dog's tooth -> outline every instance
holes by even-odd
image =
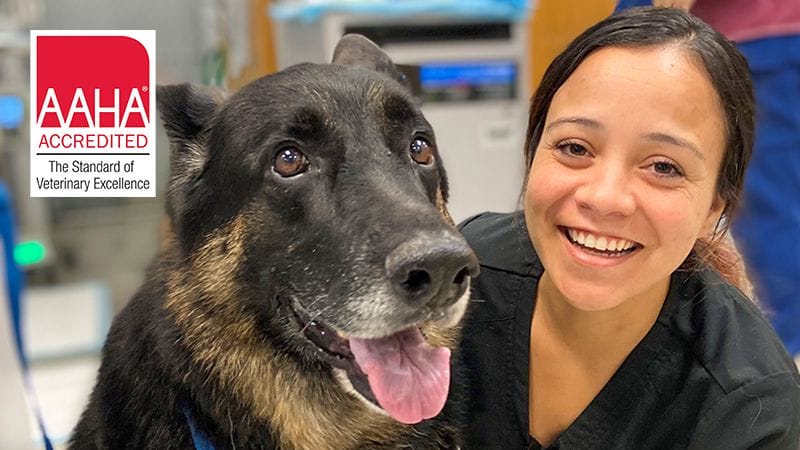
[[[607,250],[612,251],[616,251],[617,249],[617,240],[613,239],[611,239],[610,241],[609,239],[607,246]]]
[[[578,235],[577,242],[582,245],[584,245],[586,240],[586,236],[583,232],[579,232]]]

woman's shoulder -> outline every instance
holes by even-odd
[[[671,296],[675,296],[670,313],[666,321],[672,332],[685,342],[697,361],[724,392],[733,392],[745,386],[764,382],[773,379],[793,380],[800,395],[800,377],[794,362],[757,304],[710,268],[691,273],[677,272],[673,280]]]
[[[468,312],[467,323],[478,323],[511,319],[524,312],[518,307],[525,306],[525,310],[535,294],[536,283],[542,271],[541,265],[530,241],[522,212],[500,214],[496,213],[483,213],[463,221],[458,227],[476,253],[480,266],[480,273],[471,281],[472,299]]]
[[[682,406],[694,414],[690,449],[721,448],[796,448],[800,427],[800,377],[792,359],[757,305],[713,270],[708,268],[695,271],[678,271],[673,274],[669,294],[656,326],[665,327],[670,338],[648,343],[661,355],[650,369],[666,378],[657,382],[658,387],[673,386],[682,401]],[[654,336],[664,336],[662,327]],[[795,446],[786,446],[793,441]]]
[[[482,267],[523,275],[535,274],[541,271],[541,267],[527,233],[523,211],[518,211],[510,213],[499,213],[487,212],[476,215],[465,220],[457,226],[475,252]]]
[[[757,305],[713,270],[708,269],[684,276],[681,303],[672,323],[675,330],[683,335],[690,347],[694,357],[709,381],[718,388],[710,390],[718,393],[699,418],[690,448],[796,448],[800,437],[800,376],[794,362]]]

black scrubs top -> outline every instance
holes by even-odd
[[[706,270],[696,273],[676,272],[672,277],[668,296],[655,324],[593,401],[547,449],[758,449],[800,449],[800,377],[794,363],[757,307],[735,288],[723,281],[715,271]],[[537,285],[543,270],[528,237],[522,214],[486,214],[466,220],[460,227],[481,261],[480,274],[473,283],[473,297],[466,319],[461,350],[470,386],[468,398],[467,449],[513,449],[541,447],[528,433],[529,333]]]

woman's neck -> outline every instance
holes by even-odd
[[[635,298],[626,299],[613,309],[598,311],[586,311],[575,308],[556,287],[546,271],[540,280],[535,307],[536,323],[541,325],[552,340],[566,345],[570,348],[594,359],[595,357],[607,360],[621,354],[627,355],[647,333],[655,322],[667,296],[669,285],[669,277]]]
[[[648,332],[656,320],[667,295],[669,279],[636,298],[627,299],[612,310],[596,311],[584,311],[576,308],[558,291],[546,271],[540,280],[531,328],[530,343],[529,392],[529,431],[542,445],[548,445],[576,419],[608,382],[633,349]]]

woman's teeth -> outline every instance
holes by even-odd
[[[587,232],[574,230],[568,228],[567,231],[568,235],[572,241],[577,243],[584,247],[600,251],[619,252],[632,249],[637,245],[635,242],[623,239],[614,239],[601,236],[597,236]]]

